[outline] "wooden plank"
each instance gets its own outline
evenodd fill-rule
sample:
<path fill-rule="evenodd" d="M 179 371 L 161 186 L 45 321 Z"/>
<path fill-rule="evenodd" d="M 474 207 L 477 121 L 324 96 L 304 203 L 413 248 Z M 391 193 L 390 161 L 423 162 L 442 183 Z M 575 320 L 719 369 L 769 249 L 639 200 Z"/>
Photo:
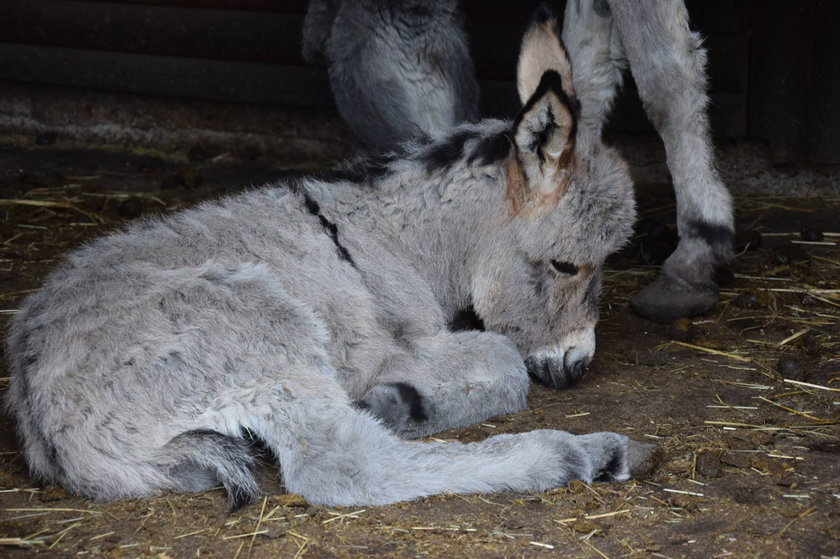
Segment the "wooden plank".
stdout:
<path fill-rule="evenodd" d="M 96 3 L 105 4 L 132 5 L 141 5 L 167 7 L 179 7 L 203 9 L 272 12 L 305 14 L 308 0 L 95 0 Z M 64 0 L 71 3 L 78 0 Z"/>
<path fill-rule="evenodd" d="M 703 32 L 738 31 L 745 29 L 751 12 L 757 0 L 686 0 L 686 4 L 689 14 L 691 27 Z"/>
<path fill-rule="evenodd" d="M 704 44 L 707 50 L 707 71 L 709 79 L 709 89 L 713 92 L 723 92 L 744 93 L 748 90 L 749 76 L 749 35 L 744 31 L 738 32 L 716 32 L 705 35 Z"/>
<path fill-rule="evenodd" d="M 304 107 L 332 106 L 332 98 L 325 69 L 312 67 L 280 65 L 237 61 L 226 61 L 105 52 L 57 47 L 0 43 L 0 77 L 10 80 L 181 97 L 195 97 L 213 100 L 271 104 Z"/>
<path fill-rule="evenodd" d="M 85 1 L 47 0 L 4 0 L 6 16 L 0 19 L 0 37 L 1 41 L 108 51 L 287 64 L 304 64 L 300 51 L 303 16 L 294 14 L 212 10 L 180 7 L 166 7 Z"/>
<path fill-rule="evenodd" d="M 479 80 L 479 84 L 481 92 L 480 105 L 480 114 L 486 118 L 514 118 L 520 109 L 520 103 L 514 82 L 509 80 L 489 80 Z"/>
<path fill-rule="evenodd" d="M 521 41 L 525 26 L 509 25 L 467 23 L 466 28 L 469 40 L 471 53 L 478 77 L 493 80 L 515 80 L 516 69 Z"/>
<path fill-rule="evenodd" d="M 238 11 L 77 0 L 6 0 L 7 17 L 0 19 L 0 37 L 2 41 L 133 53 L 287 64 L 304 64 L 300 52 L 302 15 Z M 466 24 L 478 77 L 492 80 L 514 80 L 519 47 L 525 24 L 471 23 Z M 712 33 L 706 39 L 711 65 L 712 86 L 715 90 L 744 91 L 748 39 L 746 33 Z"/>
<path fill-rule="evenodd" d="M 840 3 L 835 0 L 818 0 L 815 4 L 815 22 L 813 52 L 813 82 L 809 104 L 809 117 L 806 133 L 810 162 L 822 164 L 840 164 L 840 41 L 837 37 L 837 27 L 840 23 Z"/>
<path fill-rule="evenodd" d="M 471 50 L 478 78 L 494 80 L 514 80 L 520 45 L 524 27 L 505 25 L 468 23 L 466 27 L 469 36 Z M 748 80 L 749 36 L 744 32 L 715 32 L 707 35 L 703 41 L 708 53 L 708 68 L 711 90 L 742 93 L 747 90 Z"/>
<path fill-rule="evenodd" d="M 304 14 L 308 4 L 308 0 L 93 0 L 99 3 L 106 4 L 159 6 L 222 10 L 237 10 Z M 521 0 L 514 2 L 507 0 L 463 0 L 460 5 L 468 20 L 495 23 L 510 23 L 525 24 L 541 0 Z M 561 0 L 554 3 L 562 15 L 565 3 Z M 73 3 L 77 0 L 66 0 Z"/>

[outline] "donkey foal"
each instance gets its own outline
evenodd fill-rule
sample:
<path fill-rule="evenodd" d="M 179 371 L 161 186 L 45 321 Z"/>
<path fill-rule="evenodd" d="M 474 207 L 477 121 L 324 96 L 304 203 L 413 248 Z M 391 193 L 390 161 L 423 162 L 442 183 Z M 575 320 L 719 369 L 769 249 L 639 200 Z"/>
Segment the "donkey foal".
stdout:
<path fill-rule="evenodd" d="M 546 14 L 527 31 L 520 56 L 518 85 L 524 108 L 514 123 L 493 120 L 457 127 L 449 136 L 407 146 L 402 153 L 354 162 L 329 177 L 273 185 L 128 228 L 75 252 L 14 315 L 8 341 L 12 378 L 7 404 L 17 419 L 26 458 L 34 473 L 82 495 L 102 500 L 149 495 L 161 490 L 197 491 L 223 483 L 235 508 L 258 494 L 250 437 L 261 439 L 277 460 L 287 488 L 315 503 L 334 505 L 384 504 L 441 492 L 529 491 L 559 486 L 571 480 L 625 480 L 649 448 L 610 432 L 576 436 L 552 429 L 497 436 L 475 444 L 421 443 L 404 440 L 524 408 L 530 373 L 557 387 L 574 381 L 592 357 L 601 267 L 606 256 L 627 240 L 635 215 L 630 179 L 623 161 L 595 135 L 577 127 L 570 65 L 556 34 L 557 22 Z M 455 311 L 471 303 L 492 332 L 448 332 L 445 326 Z"/>

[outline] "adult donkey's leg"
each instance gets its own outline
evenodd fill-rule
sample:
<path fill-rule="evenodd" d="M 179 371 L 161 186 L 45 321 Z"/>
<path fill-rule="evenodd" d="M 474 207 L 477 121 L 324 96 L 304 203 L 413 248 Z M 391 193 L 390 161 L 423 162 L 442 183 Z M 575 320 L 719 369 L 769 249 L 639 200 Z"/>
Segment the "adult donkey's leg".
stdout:
<path fill-rule="evenodd" d="M 367 409 L 403 438 L 419 438 L 448 428 L 473 424 L 496 415 L 516 412 L 526 408 L 529 380 L 523 360 L 513 343 L 501 335 L 489 332 L 468 331 L 442 334 L 413 340 L 405 353 L 391 359 L 378 376 L 376 383 L 356 404 Z"/>
<path fill-rule="evenodd" d="M 622 71 L 628 66 L 622 47 L 615 30 L 609 6 L 605 0 L 571 0 L 566 3 L 566 8 L 563 21 L 562 37 L 574 69 L 573 78 L 575 91 L 581 104 L 581 112 L 579 126 L 587 127 L 599 136 L 611 107 L 618 87 L 622 82 Z"/>
<path fill-rule="evenodd" d="M 702 313 L 710 309 L 718 300 L 718 289 L 712 278 L 716 266 L 730 259 L 734 222 L 731 197 L 713 166 L 713 150 L 706 111 L 708 103 L 705 74 L 705 53 L 699 36 L 689 30 L 685 5 L 679 0 L 609 0 L 612 16 L 647 114 L 664 141 L 668 165 L 674 184 L 677 206 L 677 223 L 680 239 L 677 249 L 666 261 L 657 280 L 632 298 L 631 305 L 639 313 L 650 318 L 665 320 Z"/>

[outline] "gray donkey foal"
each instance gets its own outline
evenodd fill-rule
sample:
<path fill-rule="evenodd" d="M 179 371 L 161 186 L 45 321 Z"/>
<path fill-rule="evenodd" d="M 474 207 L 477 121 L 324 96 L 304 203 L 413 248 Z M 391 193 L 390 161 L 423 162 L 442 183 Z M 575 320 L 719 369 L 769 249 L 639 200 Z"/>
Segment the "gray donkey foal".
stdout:
<path fill-rule="evenodd" d="M 356 148 L 371 151 L 382 151 L 394 147 L 408 139 L 423 135 L 437 137 L 447 133 L 457 124 L 477 120 L 479 91 L 457 3 L 453 1 L 427 0 L 310 0 L 303 28 L 302 52 L 305 59 L 312 64 L 327 64 L 336 107 L 349 130 Z"/>
<path fill-rule="evenodd" d="M 7 403 L 17 419 L 25 456 L 34 473 L 81 495 L 103 500 L 149 495 L 161 490 L 197 491 L 222 483 L 236 507 L 258 494 L 252 438 L 260 439 L 278 462 L 286 487 L 313 502 L 332 505 L 384 504 L 441 492 L 529 491 L 558 486 L 572 480 L 625 480 L 649 449 L 610 432 L 575 436 L 555 429 L 496 436 L 473 444 L 405 441 L 525 407 L 529 372 L 560 386 L 577 376 L 593 354 L 600 272 L 605 257 L 627 240 L 635 215 L 630 182 L 624 162 L 585 128 L 577 129 L 570 66 L 556 34 L 555 19 L 536 20 L 523 41 L 518 77 L 524 108 L 515 123 L 492 121 L 458 127 L 446 138 L 409 145 L 401 155 L 358 161 L 331 177 L 273 185 L 128 228 L 75 252 L 14 315 L 7 346 L 13 375 Z M 492 332 L 448 332 L 445 326 L 456 310 L 471 302 Z"/>

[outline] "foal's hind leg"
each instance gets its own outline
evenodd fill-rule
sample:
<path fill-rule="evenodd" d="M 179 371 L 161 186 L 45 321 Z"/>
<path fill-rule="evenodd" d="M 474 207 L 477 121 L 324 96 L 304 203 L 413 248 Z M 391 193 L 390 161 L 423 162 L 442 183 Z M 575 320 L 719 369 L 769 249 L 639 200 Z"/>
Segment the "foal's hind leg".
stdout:
<path fill-rule="evenodd" d="M 448 443 L 421 443 L 402 440 L 367 413 L 356 409 L 334 397 L 336 390 L 334 381 L 327 376 L 322 382 L 324 395 L 297 393 L 296 401 L 287 405 L 288 414 L 280 421 L 257 422 L 254 429 L 277 455 L 286 488 L 317 504 L 346 506 L 381 505 L 438 493 L 482 493 L 508 490 L 521 491 L 543 490 L 565 484 L 574 479 L 588 481 L 620 481 L 628 479 L 649 454 L 651 447 L 630 441 L 624 436 L 607 432 L 576 436 L 561 431 L 543 430 L 511 435 L 500 435 L 472 444 Z"/>
<path fill-rule="evenodd" d="M 734 222 L 731 196 L 713 166 L 713 150 L 706 111 L 708 103 L 704 65 L 706 57 L 699 36 L 689 30 L 684 2 L 673 0 L 610 0 L 612 16 L 647 114 L 664 141 L 668 166 L 673 179 L 677 205 L 677 223 L 680 239 L 677 249 L 665 262 L 659 278 L 632 298 L 631 304 L 637 312 L 650 318 L 665 320 L 702 313 L 710 309 L 718 299 L 718 289 L 712 278 L 716 266 L 730 259 Z"/>
<path fill-rule="evenodd" d="M 403 438 L 414 438 L 425 436 L 448 428 L 472 424 L 496 415 L 519 411 L 525 407 L 529 382 L 525 366 L 518 351 L 508 339 L 496 333 L 469 331 L 467 332 L 447 333 L 412 341 L 411 348 L 404 354 L 390 360 L 377 378 L 377 383 L 356 404 L 369 410 Z"/>

